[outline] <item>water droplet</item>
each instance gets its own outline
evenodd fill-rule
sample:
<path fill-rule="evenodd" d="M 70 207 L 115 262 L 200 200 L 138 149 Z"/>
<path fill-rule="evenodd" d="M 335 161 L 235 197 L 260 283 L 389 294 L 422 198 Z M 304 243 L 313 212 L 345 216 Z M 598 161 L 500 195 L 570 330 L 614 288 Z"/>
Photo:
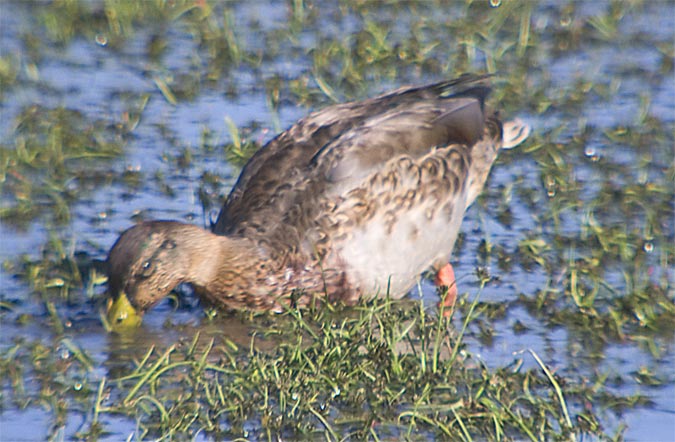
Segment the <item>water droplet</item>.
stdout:
<path fill-rule="evenodd" d="M 97 34 L 95 38 L 96 43 L 101 46 L 106 46 L 108 42 L 107 38 L 105 35 L 101 34 Z"/>
<path fill-rule="evenodd" d="M 585 150 L 584 151 L 585 156 L 589 158 L 591 161 L 596 162 L 599 160 L 600 156 L 597 152 L 595 148 L 591 146 L 586 146 Z"/>
<path fill-rule="evenodd" d="M 645 251 L 645 252 L 650 253 L 653 251 L 654 247 L 654 246 L 652 242 L 649 241 L 645 243 L 643 247 Z"/>
<path fill-rule="evenodd" d="M 501 6 L 502 1 L 500 0 L 489 0 L 490 7 L 496 8 L 500 6 Z"/>
<path fill-rule="evenodd" d="M 547 190 L 547 194 L 550 198 L 551 197 L 555 196 L 556 192 L 556 186 L 555 181 L 552 177 L 548 177 L 547 176 L 545 185 Z"/>

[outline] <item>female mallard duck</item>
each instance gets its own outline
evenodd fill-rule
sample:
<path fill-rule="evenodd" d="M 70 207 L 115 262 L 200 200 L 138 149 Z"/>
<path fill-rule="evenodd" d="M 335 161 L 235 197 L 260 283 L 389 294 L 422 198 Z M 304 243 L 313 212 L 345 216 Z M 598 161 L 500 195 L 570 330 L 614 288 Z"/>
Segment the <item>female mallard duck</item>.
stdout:
<path fill-rule="evenodd" d="M 530 128 L 518 121 L 502 124 L 495 113 L 487 113 L 483 103 L 490 90 L 484 76 L 464 76 L 457 79 L 420 87 L 407 87 L 364 101 L 331 106 L 307 116 L 269 142 L 249 160 L 231 192 L 211 232 L 193 225 L 170 221 L 146 221 L 123 232 L 108 255 L 110 301 L 108 318 L 113 325 L 141 319 L 134 313 L 147 311 L 180 283 L 190 283 L 201 298 L 228 309 L 251 309 L 281 311 L 284 305 L 305 306 L 317 295 L 350 304 L 362 296 L 403 297 L 415 284 L 420 274 L 430 267 L 437 271 L 437 284 L 454 286 L 454 275 L 447 261 L 453 248 L 464 213 L 482 189 L 499 149 L 516 146 L 528 136 Z"/>

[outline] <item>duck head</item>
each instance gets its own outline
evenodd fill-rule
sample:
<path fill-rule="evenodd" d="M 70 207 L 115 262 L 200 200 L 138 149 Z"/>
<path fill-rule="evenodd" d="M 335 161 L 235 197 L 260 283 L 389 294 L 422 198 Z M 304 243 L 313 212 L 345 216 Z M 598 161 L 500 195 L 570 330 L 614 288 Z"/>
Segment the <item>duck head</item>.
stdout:
<path fill-rule="evenodd" d="M 139 325 L 145 312 L 165 297 L 178 285 L 183 282 L 197 282 L 209 276 L 212 270 L 201 256 L 213 256 L 214 251 L 209 249 L 218 248 L 219 241 L 217 236 L 198 227 L 173 221 L 149 221 L 136 225 L 123 232 L 111 249 L 107 258 L 109 294 L 107 314 L 108 322 L 114 330 L 135 327 Z"/>
<path fill-rule="evenodd" d="M 107 313 L 107 320 L 113 331 L 120 331 L 140 325 L 144 313 L 164 298 L 181 283 L 188 283 L 194 288 L 197 295 L 212 303 L 220 304 L 227 308 L 235 308 L 247 305 L 268 308 L 275 303 L 263 295 L 267 292 L 254 292 L 251 288 L 260 287 L 258 270 L 265 267 L 265 254 L 247 239 L 218 235 L 197 226 L 171 221 L 147 221 L 139 224 L 124 231 L 109 252 L 107 261 L 109 294 Z"/>

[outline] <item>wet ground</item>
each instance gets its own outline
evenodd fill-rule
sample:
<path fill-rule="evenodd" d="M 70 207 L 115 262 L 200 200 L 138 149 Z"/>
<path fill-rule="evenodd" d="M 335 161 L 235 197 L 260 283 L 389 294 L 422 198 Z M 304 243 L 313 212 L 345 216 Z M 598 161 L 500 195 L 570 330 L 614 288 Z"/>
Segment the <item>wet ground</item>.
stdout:
<path fill-rule="evenodd" d="M 190 294 L 152 310 L 133 343 L 107 334 L 98 317 L 106 287 L 94 270 L 120 232 L 139 219 L 174 219 L 205 226 L 214 219 L 245 158 L 261 144 L 305 114 L 333 102 L 364 98 L 401 85 L 451 78 L 465 71 L 497 72 L 493 100 L 507 116 L 519 116 L 533 125 L 534 135 L 522 146 L 501 156 L 483 195 L 467 213 L 453 258 L 463 302 L 452 323 L 460 330 L 477 295 L 480 301 L 464 337 L 465 350 L 490 369 L 539 366 L 527 351 L 533 349 L 558 376 L 617 399 L 617 404 L 575 400 L 572 410 L 592 410 L 604 434 L 630 440 L 675 440 L 675 330 L 674 251 L 675 17 L 675 2 L 523 2 L 511 5 L 487 2 L 411 2 L 396 6 L 351 1 L 334 5 L 306 2 L 236 2 L 212 6 L 206 1 L 168 2 L 162 7 L 113 6 L 103 2 L 65 3 L 3 2 L 0 6 L 0 164 L 2 201 L 0 212 L 2 394 L 0 398 L 0 436 L 4 440 L 70 439 L 92 421 L 85 392 L 81 403 L 71 397 L 78 384 L 62 367 L 76 358 L 86 366 L 81 383 L 94 391 L 111 369 L 154 346 L 164 348 L 195 335 L 223 337 L 244 348 L 265 324 L 237 316 L 211 321 Z M 102 413 L 103 440 L 117 440 L 139 430 L 133 418 Z M 426 279 L 412 299 L 420 297 L 432 311 L 438 295 Z M 42 376 L 64 376 L 61 388 L 50 402 Z M 36 360 L 55 365 L 53 371 L 41 371 Z"/>

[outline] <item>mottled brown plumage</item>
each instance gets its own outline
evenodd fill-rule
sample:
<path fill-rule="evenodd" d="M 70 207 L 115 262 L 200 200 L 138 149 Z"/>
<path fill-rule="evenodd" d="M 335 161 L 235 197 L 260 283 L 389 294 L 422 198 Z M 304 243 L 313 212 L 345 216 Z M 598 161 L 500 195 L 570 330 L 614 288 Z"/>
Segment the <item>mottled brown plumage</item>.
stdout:
<path fill-rule="evenodd" d="M 502 124 L 494 113 L 485 111 L 484 100 L 489 92 L 485 77 L 465 76 L 458 79 L 421 87 L 405 88 L 365 101 L 335 105 L 313 113 L 273 139 L 249 160 L 228 198 L 211 233 L 191 225 L 162 221 L 145 222 L 126 231 L 109 252 L 110 288 L 113 298 L 124 291 L 135 308 L 145 311 L 181 282 L 191 283 L 200 296 L 223 307 L 279 310 L 292 298 L 297 305 L 305 305 L 315 296 L 324 296 L 350 303 L 362 296 L 405 296 L 423 271 L 433 266 L 437 271 L 448 261 L 465 211 L 480 192 L 500 147 L 513 147 L 527 137 L 530 129 L 518 122 Z"/>

